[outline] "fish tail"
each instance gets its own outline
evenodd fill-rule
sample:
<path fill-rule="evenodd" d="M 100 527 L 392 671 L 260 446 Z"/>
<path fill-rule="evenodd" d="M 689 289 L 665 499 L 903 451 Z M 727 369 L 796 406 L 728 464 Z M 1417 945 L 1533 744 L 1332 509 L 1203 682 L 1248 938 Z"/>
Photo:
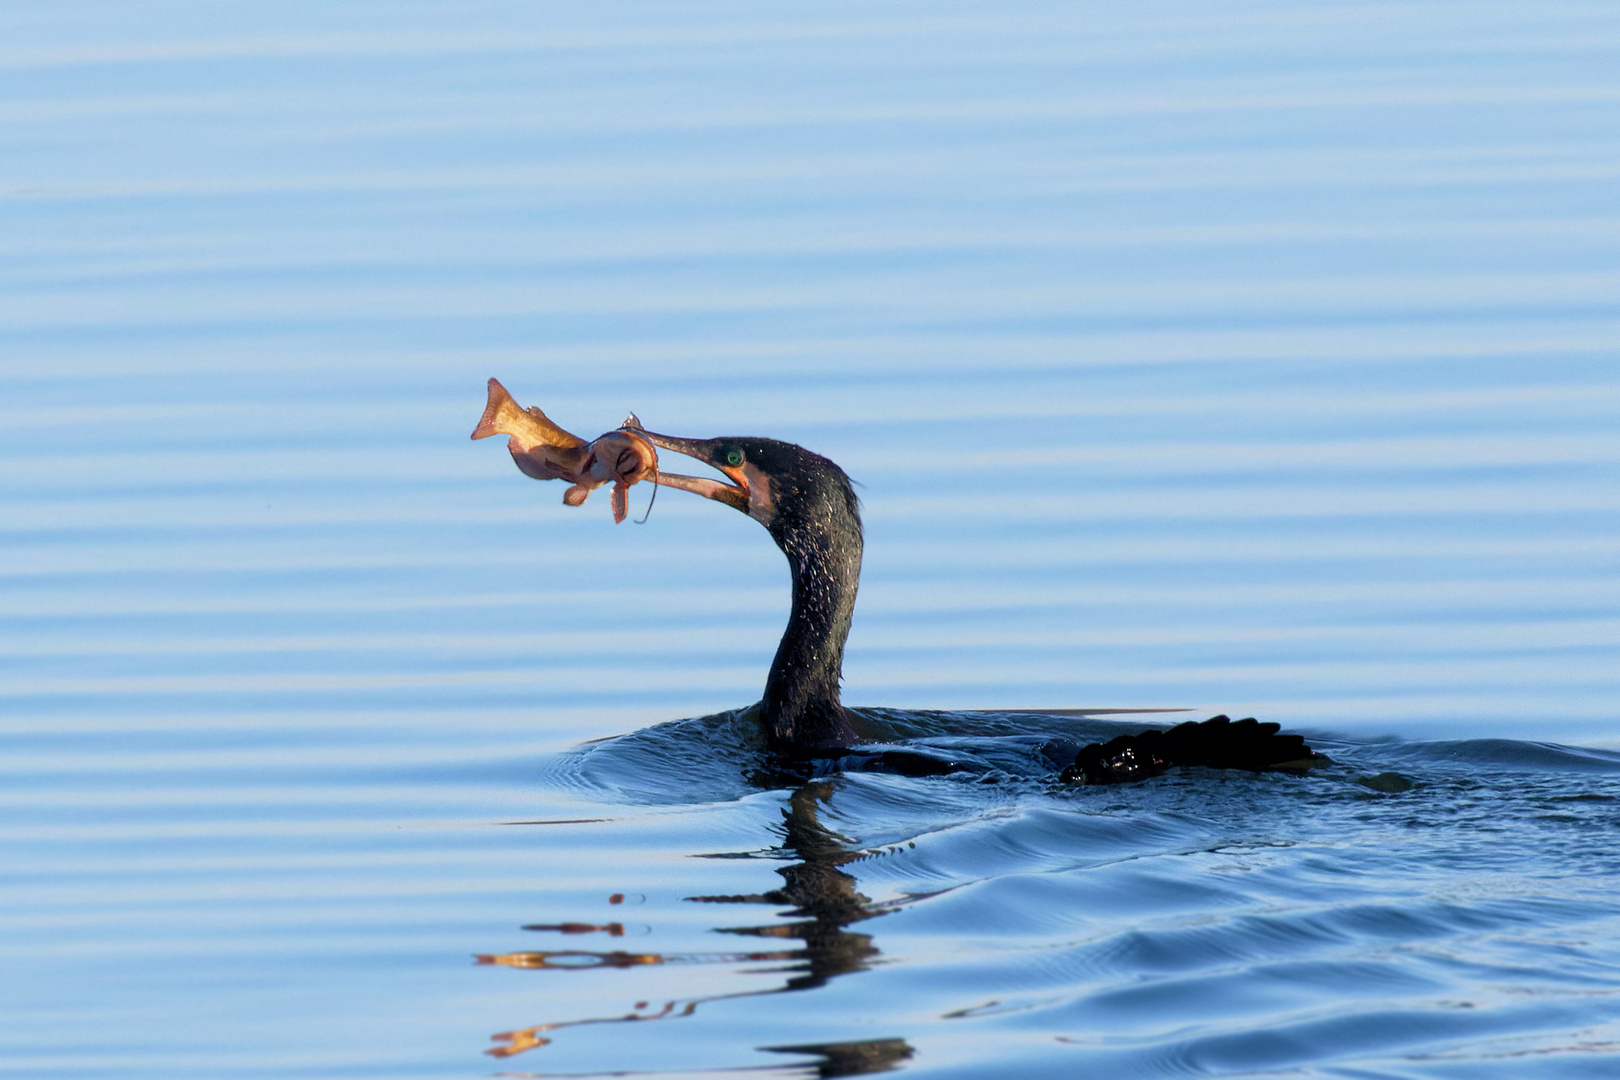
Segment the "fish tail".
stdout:
<path fill-rule="evenodd" d="M 489 378 L 488 383 L 488 401 L 480 420 L 472 433 L 471 438 L 475 440 L 503 433 L 515 414 L 521 414 L 522 410 L 501 383 L 496 378 Z"/>
<path fill-rule="evenodd" d="M 498 380 L 491 378 L 488 383 L 488 400 L 480 421 L 470 437 L 475 440 L 499 434 L 518 437 L 526 447 L 540 444 L 567 449 L 581 448 L 587 445 L 585 441 L 556 425 L 537 407 L 520 407 Z"/>

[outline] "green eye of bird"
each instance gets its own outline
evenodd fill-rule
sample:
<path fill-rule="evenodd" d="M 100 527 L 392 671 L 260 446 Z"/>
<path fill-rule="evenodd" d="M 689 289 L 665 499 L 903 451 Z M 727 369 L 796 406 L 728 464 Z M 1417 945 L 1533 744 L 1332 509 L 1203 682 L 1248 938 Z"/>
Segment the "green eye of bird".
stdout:
<path fill-rule="evenodd" d="M 741 449 L 733 448 L 727 451 L 725 459 L 728 465 L 733 467 L 740 466 L 745 458 Z"/>

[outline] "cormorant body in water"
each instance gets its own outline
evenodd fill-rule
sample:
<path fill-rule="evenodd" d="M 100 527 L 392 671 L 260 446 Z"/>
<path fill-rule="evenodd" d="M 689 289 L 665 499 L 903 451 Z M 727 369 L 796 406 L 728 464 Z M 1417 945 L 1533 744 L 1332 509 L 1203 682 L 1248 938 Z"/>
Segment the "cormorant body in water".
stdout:
<path fill-rule="evenodd" d="M 657 482 L 700 494 L 745 512 L 765 527 L 788 559 L 792 583 L 792 612 L 770 669 L 759 709 L 771 749 L 789 759 L 834 757 L 863 741 L 853 718 L 840 702 L 841 662 L 856 599 L 863 547 L 858 501 L 847 475 L 834 462 L 791 443 L 759 437 L 679 438 L 637 429 L 633 430 L 658 447 L 692 457 L 720 471 L 731 483 L 659 472 Z M 1279 735 L 1277 724 L 1217 717 L 1200 723 L 1189 722 L 1164 731 L 1152 730 L 1081 748 L 1061 778 L 1086 783 L 1114 783 L 1142 779 L 1183 764 L 1256 770 L 1305 767 L 1319 758 L 1298 735 Z M 900 771 L 911 770 L 894 755 Z"/>

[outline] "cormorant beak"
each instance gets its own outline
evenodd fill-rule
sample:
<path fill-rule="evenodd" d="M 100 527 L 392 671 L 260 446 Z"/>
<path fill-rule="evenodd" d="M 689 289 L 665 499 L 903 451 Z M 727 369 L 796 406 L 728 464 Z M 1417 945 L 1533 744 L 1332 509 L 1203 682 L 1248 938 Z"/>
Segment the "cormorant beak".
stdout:
<path fill-rule="evenodd" d="M 729 505 L 746 514 L 750 512 L 751 486 L 743 468 L 729 465 L 712 460 L 713 440 L 698 440 L 662 435 L 636 427 L 635 432 L 660 448 L 689 456 L 717 469 L 734 482 L 728 485 L 717 480 L 658 471 L 657 482 L 662 485 L 688 491 Z"/>

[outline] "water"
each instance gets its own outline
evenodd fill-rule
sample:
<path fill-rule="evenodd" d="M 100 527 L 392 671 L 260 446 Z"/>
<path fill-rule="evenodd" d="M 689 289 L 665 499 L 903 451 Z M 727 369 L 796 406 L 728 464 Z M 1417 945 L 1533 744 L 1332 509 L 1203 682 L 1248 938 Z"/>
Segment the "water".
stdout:
<path fill-rule="evenodd" d="M 920 1075 L 1610 1076 L 1617 1068 L 1620 504 L 1616 17 L 1610 5 L 1009 6 L 511 5 L 449 4 L 58 6 L 0 11 L 0 767 L 2 1071 L 21 1076 L 843 1075 L 886 1067 Z M 639 528 L 520 477 L 498 445 L 467 442 L 490 375 L 587 436 L 634 410 L 656 431 L 792 438 L 841 462 L 862 486 L 868 550 L 844 697 L 882 712 L 898 735 L 992 758 L 991 775 L 909 778 L 866 773 L 761 788 L 747 719 L 788 607 L 782 558 L 743 516 L 667 491 Z M 1304 778 L 1183 772 L 1121 789 L 1063 789 L 1018 734 L 1107 737 L 1132 718 L 975 711 L 1049 708 L 1253 713 L 1308 733 L 1336 762 Z"/>

